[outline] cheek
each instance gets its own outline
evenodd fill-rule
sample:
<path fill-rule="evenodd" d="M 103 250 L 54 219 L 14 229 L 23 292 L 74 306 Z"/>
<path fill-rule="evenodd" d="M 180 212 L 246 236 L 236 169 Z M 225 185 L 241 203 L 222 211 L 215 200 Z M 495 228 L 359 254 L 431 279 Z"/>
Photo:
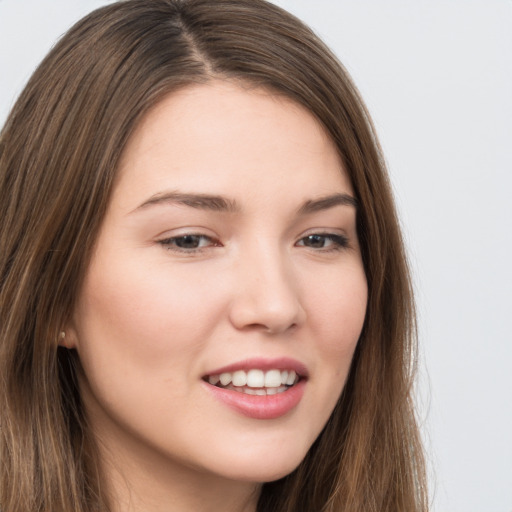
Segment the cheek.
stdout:
<path fill-rule="evenodd" d="M 318 353 L 323 363 L 324 368 L 331 372 L 333 378 L 345 380 L 365 319 L 367 304 L 367 281 L 361 264 L 344 270 L 338 275 L 325 280 L 325 286 L 314 293 L 310 294 L 309 317 L 312 329 L 318 333 L 317 340 Z"/>
<path fill-rule="evenodd" d="M 114 385 L 116 379 L 121 381 L 124 374 L 143 381 L 150 375 L 178 381 L 181 375 L 191 370 L 218 317 L 219 302 L 215 294 L 216 286 L 206 286 L 204 279 L 191 280 L 185 272 L 175 272 L 171 277 L 169 269 L 136 262 L 131 265 L 124 264 L 114 268 L 90 267 L 75 314 L 79 356 L 90 380 L 107 381 L 106 385 Z"/>
<path fill-rule="evenodd" d="M 183 399 L 191 394 L 194 383 L 189 377 L 198 373 L 198 360 L 218 315 L 215 287 L 206 287 L 203 280 L 192 281 L 181 272 L 171 273 L 166 265 L 158 267 L 139 262 L 129 265 L 125 263 L 116 267 L 91 266 L 75 311 L 74 320 L 78 342 L 77 348 L 84 372 L 82 391 L 90 413 L 97 418 L 103 418 L 103 411 L 107 411 L 122 426 L 137 425 L 141 432 L 158 431 L 156 413 L 166 419 L 161 426 L 164 431 L 170 424 L 169 414 L 175 403 L 184 408 Z M 204 300 L 198 301 L 198 295 Z"/>
<path fill-rule="evenodd" d="M 76 317 L 82 320 L 82 324 L 106 331 L 116 338 L 122 335 L 125 339 L 123 343 L 127 343 L 131 338 L 136 338 L 138 343 L 166 346 L 169 337 L 178 340 L 185 335 L 192 336 L 201 327 L 196 320 L 197 316 L 207 321 L 209 308 L 215 305 L 214 286 L 207 286 L 202 279 L 191 280 L 189 275 L 184 272 L 170 272 L 164 268 L 148 269 L 147 261 L 120 268 L 96 271 L 93 267 L 85 283 Z"/>

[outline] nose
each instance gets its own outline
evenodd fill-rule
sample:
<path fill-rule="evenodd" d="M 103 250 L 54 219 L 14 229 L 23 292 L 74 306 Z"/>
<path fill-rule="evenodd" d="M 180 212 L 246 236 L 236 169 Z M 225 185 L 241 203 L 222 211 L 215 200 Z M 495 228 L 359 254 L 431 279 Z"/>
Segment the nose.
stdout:
<path fill-rule="evenodd" d="M 268 334 L 276 334 L 283 333 L 303 324 L 306 318 L 306 312 L 301 303 L 299 289 L 299 284 L 294 276 L 293 267 L 286 257 L 277 250 L 257 251 L 247 258 L 240 258 L 236 265 L 234 292 L 234 297 L 231 305 L 230 316 L 231 323 L 239 330 L 260 330 Z"/>

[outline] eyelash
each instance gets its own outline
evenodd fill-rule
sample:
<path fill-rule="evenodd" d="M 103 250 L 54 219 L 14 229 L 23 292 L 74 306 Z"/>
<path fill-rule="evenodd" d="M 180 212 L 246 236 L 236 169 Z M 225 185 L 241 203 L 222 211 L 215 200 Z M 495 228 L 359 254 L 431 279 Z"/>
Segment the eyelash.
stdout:
<path fill-rule="evenodd" d="M 192 254 L 200 252 L 211 247 L 216 247 L 220 246 L 220 243 L 207 235 L 191 233 L 186 233 L 186 234 L 165 239 L 157 242 L 168 250 L 188 254 Z M 199 241 L 199 245 L 203 241 L 207 242 L 205 245 L 196 247 L 181 247 L 177 244 L 181 241 L 184 241 L 188 239 Z"/>
<path fill-rule="evenodd" d="M 191 254 L 199 253 L 212 247 L 217 247 L 221 246 L 220 242 L 206 235 L 192 233 L 188 233 L 183 235 L 167 238 L 157 242 L 168 250 L 180 253 Z M 308 247 L 316 251 L 325 253 L 332 252 L 341 251 L 349 247 L 349 241 L 347 237 L 343 235 L 330 233 L 312 233 L 301 238 L 296 244 L 301 247 Z M 185 242 L 187 238 L 192 243 L 199 243 L 198 247 L 181 247 L 177 244 Z M 325 245 L 322 247 L 315 247 L 309 246 L 304 243 L 307 240 L 314 243 L 319 242 Z M 331 242 L 326 248 L 325 242 Z M 207 243 L 200 246 L 203 240 Z"/>
<path fill-rule="evenodd" d="M 308 239 L 311 241 L 313 239 L 320 240 L 324 242 L 329 241 L 332 243 L 328 246 L 319 248 L 311 247 L 312 249 L 321 251 L 322 252 L 331 252 L 340 251 L 349 248 L 349 241 L 347 237 L 343 235 L 339 234 L 327 233 L 313 233 L 301 238 L 297 243 L 302 242 Z M 302 243 L 301 246 L 308 247 Z"/>

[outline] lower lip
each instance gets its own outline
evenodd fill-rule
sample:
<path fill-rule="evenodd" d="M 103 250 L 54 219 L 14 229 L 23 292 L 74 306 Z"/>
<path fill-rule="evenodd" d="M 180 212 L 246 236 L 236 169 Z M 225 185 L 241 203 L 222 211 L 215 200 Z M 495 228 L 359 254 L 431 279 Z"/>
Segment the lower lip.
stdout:
<path fill-rule="evenodd" d="M 204 383 L 208 390 L 219 400 L 232 409 L 245 416 L 255 419 L 275 419 L 283 416 L 289 412 L 298 405 L 303 396 L 306 383 L 306 380 L 301 380 L 296 384 L 279 394 L 262 396 L 256 395 L 251 395 L 240 392 L 222 388 Z"/>

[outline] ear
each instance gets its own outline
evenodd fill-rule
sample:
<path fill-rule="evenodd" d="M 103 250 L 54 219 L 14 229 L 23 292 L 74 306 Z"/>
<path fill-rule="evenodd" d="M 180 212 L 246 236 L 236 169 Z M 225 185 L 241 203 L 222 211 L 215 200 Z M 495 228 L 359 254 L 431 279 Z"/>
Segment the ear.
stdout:
<path fill-rule="evenodd" d="M 65 348 L 70 349 L 76 349 L 78 346 L 78 337 L 75 329 L 70 322 L 64 329 L 60 331 L 58 339 L 58 345 Z"/>

